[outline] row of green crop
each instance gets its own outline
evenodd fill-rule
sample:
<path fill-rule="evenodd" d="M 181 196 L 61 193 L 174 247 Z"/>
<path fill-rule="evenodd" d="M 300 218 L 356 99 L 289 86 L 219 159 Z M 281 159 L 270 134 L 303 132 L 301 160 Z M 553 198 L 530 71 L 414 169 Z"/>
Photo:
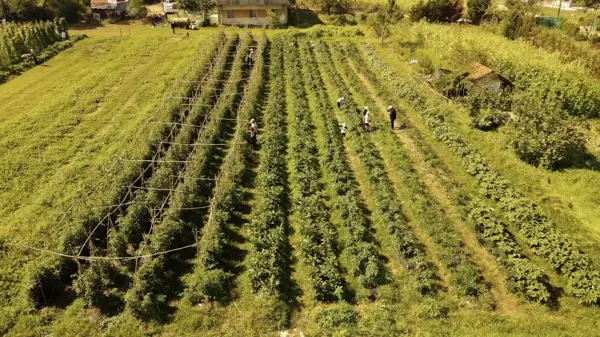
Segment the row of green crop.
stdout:
<path fill-rule="evenodd" d="M 286 81 L 288 88 L 288 109 L 293 115 L 294 126 L 293 131 L 294 136 L 290 138 L 290 156 L 293 166 L 292 180 L 298 189 L 296 194 L 293 208 L 299 223 L 299 231 L 301 239 L 300 248 L 304 263 L 308 269 L 311 285 L 315 292 L 316 299 L 320 301 L 329 301 L 340 300 L 344 298 L 343 279 L 337 255 L 336 246 L 337 232 L 330 222 L 330 210 L 326 204 L 326 197 L 320 180 L 322 176 L 318 159 L 318 154 L 316 142 L 314 138 L 307 96 L 302 79 L 299 75 L 302 71 L 297 46 L 297 41 L 293 39 L 286 44 L 284 56 Z"/>
<path fill-rule="evenodd" d="M 357 136 L 354 141 L 357 145 L 357 150 L 359 158 L 364 166 L 370 189 L 373 195 L 376 206 L 384 222 L 385 227 L 393 242 L 396 250 L 413 276 L 414 284 L 421 295 L 434 295 L 440 290 L 438 271 L 427 255 L 425 246 L 421 243 L 407 223 L 406 218 L 395 195 L 392 185 L 384 169 L 382 160 L 367 135 L 363 133 L 359 115 L 354 110 L 357 105 L 351 96 L 350 91 L 340 73 L 335 69 L 333 60 L 327 46 L 322 42 L 317 42 L 316 47 L 317 58 L 320 62 L 323 69 L 335 87 L 337 95 L 345 98 L 343 109 L 345 115 L 348 119 L 346 122 L 350 131 Z"/>
<path fill-rule="evenodd" d="M 194 243 L 196 232 L 200 230 L 205 222 L 203 218 L 207 210 L 203 207 L 209 203 L 209 196 L 214 186 L 214 181 L 202 179 L 217 170 L 220 162 L 214 158 L 220 150 L 217 146 L 199 146 L 188 159 L 189 163 L 184 175 L 183 182 L 179 184 L 173 194 L 171 202 L 161 221 L 155 224 L 147 239 L 150 243 L 146 250 L 154 254 L 189 245 Z M 142 259 L 141 266 L 134 275 L 133 285 L 125 297 L 127 308 L 136 316 L 143 319 L 159 318 L 164 311 L 169 295 L 174 295 L 178 271 L 183 268 L 185 258 L 189 256 L 190 250 L 178 254 L 174 253 Z M 213 112 L 198 139 L 197 144 L 217 144 L 227 142 L 227 124 L 232 123 L 228 119 L 236 119 L 237 108 L 240 102 L 235 95 L 244 92 L 244 58 L 252 37 L 244 35 L 239 44 L 232 67 L 232 71 Z M 202 241 L 195 244 L 207 244 Z M 199 252 L 204 248 L 198 247 Z"/>
<path fill-rule="evenodd" d="M 412 167 L 408 157 L 402 146 L 393 146 L 388 151 L 393 156 L 395 168 L 400 169 L 403 185 L 410 194 L 412 205 L 420 221 L 421 226 L 436 245 L 440 247 L 440 251 L 437 255 L 440 262 L 444 264 L 451 276 L 451 281 L 456 287 L 460 296 L 467 296 L 476 298 L 482 307 L 493 308 L 493 300 L 489 291 L 483 282 L 479 272 L 474 264 L 467 256 L 462 248 L 461 238 L 455 230 L 439 204 L 431 195 Z M 374 112 L 374 116 L 383 116 L 384 112 L 379 110 L 378 105 L 371 101 L 369 93 L 356 74 L 350 67 L 347 61 L 348 54 L 355 55 L 353 51 L 347 52 L 340 46 L 333 44 L 329 47 L 334 53 L 335 58 L 344 61 L 339 63 L 347 76 L 352 87 L 357 94 L 368 102 L 370 110 Z M 378 126 L 378 132 L 382 137 L 386 137 L 385 144 L 395 141 L 393 134 L 382 119 L 374 118 L 373 123 Z"/>
<path fill-rule="evenodd" d="M 324 125 L 323 134 L 325 150 L 323 161 L 323 166 L 327 172 L 335 194 L 333 201 L 339 208 L 343 224 L 350 235 L 347 241 L 345 249 L 350 261 L 349 268 L 353 275 L 359 278 L 362 285 L 368 288 L 374 288 L 386 281 L 384 266 L 379 256 L 379 249 L 371 232 L 370 223 L 365 206 L 361 200 L 360 193 L 355 182 L 344 151 L 338 123 L 336 121 L 326 95 L 324 84 L 321 79 L 313 53 L 309 48 L 305 40 L 300 46 L 302 64 L 305 70 L 305 83 L 310 86 L 316 97 L 316 110 Z"/>
<path fill-rule="evenodd" d="M 507 271 L 507 276 L 510 290 L 521 294 L 532 301 L 547 302 L 550 298 L 550 287 L 548 277 L 521 253 L 522 251 L 501 222 L 480 203 L 472 202 L 467 213 L 482 240 L 490 249 Z M 377 89 L 378 96 L 390 102 L 398 101 L 385 87 L 378 78 L 375 73 L 371 71 L 355 45 L 351 44 L 348 47 L 348 54 L 353 56 L 352 58 L 360 70 Z M 407 186 L 412 186 L 411 191 L 417 195 L 421 195 L 424 191 L 424 187 L 408 163 L 409 159 L 402 146 L 394 146 L 392 151 L 397 157 L 396 163 L 403 174 L 403 178 Z M 401 143 L 399 139 L 390 132 L 385 132 L 388 142 Z M 435 208 L 430 208 L 426 205 L 422 205 L 426 212 L 433 213 Z M 413 196 L 413 200 L 423 200 L 423 197 Z M 427 194 L 424 198 L 430 198 Z"/>
<path fill-rule="evenodd" d="M 216 57 L 212 72 L 207 81 L 197 94 L 199 96 L 182 121 L 182 125 L 175 137 L 168 143 L 172 143 L 159 163 L 154 175 L 146 180 L 147 189 L 138 191 L 132 205 L 128 206 L 128 211 L 122 218 L 118 219 L 118 225 L 109 236 L 109 254 L 120 256 L 127 253 L 123 248 L 129 244 L 136 248 L 143 240 L 143 235 L 150 230 L 153 223 L 161 217 L 160 210 L 165 209 L 172 194 L 172 189 L 177 183 L 180 178 L 180 172 L 185 169 L 187 158 L 196 148 L 186 145 L 193 143 L 204 130 L 204 124 L 211 115 L 215 101 L 223 87 L 223 81 L 227 79 L 228 73 L 227 68 L 232 61 L 229 55 L 237 44 L 237 39 L 233 38 L 228 41 L 227 47 L 221 49 L 220 53 Z"/>
<path fill-rule="evenodd" d="M 38 54 L 47 47 L 61 40 L 61 31 L 67 29 L 65 19 L 55 19 L 57 20 L 20 24 L 8 23 L 0 26 L 0 71 L 8 70 L 14 65 L 22 62 L 22 55 L 30 53 L 31 50 Z"/>
<path fill-rule="evenodd" d="M 38 257 L 36 263 L 27 265 L 23 285 L 23 302 L 29 305 L 40 306 L 60 295 L 63 288 L 72 282 L 72 275 L 77 273 L 79 264 L 69 258 L 53 256 Z M 65 219 L 71 223 L 67 232 L 57 240 L 62 243 L 55 250 L 68 254 L 76 255 L 86 242 L 89 234 L 96 226 L 100 225 L 99 229 L 103 229 L 105 234 L 111 220 L 126 206 L 122 206 L 111 212 L 111 216 L 107 216 L 106 211 L 100 208 L 91 210 L 84 218 Z M 174 87 L 174 91 L 168 93 L 173 96 L 192 96 L 197 89 L 193 83 L 208 74 L 214 58 L 224 46 L 226 39 L 224 33 L 218 33 L 217 37 L 211 41 L 208 48 L 209 52 L 203 54 L 184 77 L 190 80 L 186 85 Z M 172 139 L 180 128 L 176 124 L 155 124 L 146 131 L 152 135 L 151 140 L 144 149 L 146 159 L 159 160 L 166 149 L 166 145 L 161 143 L 161 139 Z M 158 107 L 161 116 L 169 123 L 181 122 L 185 116 L 181 101 L 174 100 L 167 97 L 162 105 Z M 149 171 L 150 164 L 146 162 L 132 162 L 124 167 L 123 185 L 130 185 L 139 184 L 140 176 Z M 120 193 L 116 193 L 113 200 L 106 201 L 111 205 L 130 200 L 131 194 L 126 189 L 120 189 Z M 96 234 L 95 238 L 102 238 L 102 235 Z M 89 251 L 83 250 L 84 255 L 94 249 Z M 67 209 L 64 214 L 69 214 Z"/>
<path fill-rule="evenodd" d="M 186 277 L 186 284 L 185 297 L 192 304 L 216 300 L 221 302 L 229 298 L 229 286 L 232 275 L 225 256 L 229 246 L 231 246 L 231 238 L 225 233 L 235 216 L 235 212 L 243 202 L 244 192 L 242 179 L 250 163 L 252 154 L 249 143 L 244 141 L 246 137 L 245 121 L 256 118 L 260 107 L 259 100 L 263 87 L 263 71 L 267 40 L 265 35 L 263 34 L 257 45 L 253 68 L 246 89 L 244 99 L 239 108 L 237 117 L 239 121 L 232 147 L 224 161 L 214 191 L 214 195 L 210 203 L 210 213 L 199 242 L 197 258 L 195 264 L 194 272 Z M 249 45 L 241 45 L 243 50 Z"/>
<path fill-rule="evenodd" d="M 270 92 L 267 104 L 263 114 L 264 130 L 261 137 L 262 151 L 256 183 L 257 202 L 251 214 L 251 222 L 250 237 L 251 247 L 248 255 L 250 280 L 253 292 L 263 292 L 280 298 L 285 290 L 285 285 L 287 257 L 286 252 L 288 203 L 286 153 L 287 142 L 286 113 L 286 99 L 283 64 L 283 50 L 284 38 L 276 37 L 272 42 L 272 46 L 270 50 L 270 74 L 269 84 Z"/>
<path fill-rule="evenodd" d="M 382 61 L 372 46 L 368 45 L 361 47 L 363 53 L 373 70 L 382 76 L 383 80 L 388 82 L 400 98 L 406 99 L 419 110 L 426 124 L 433 132 L 435 137 L 447 145 L 459 160 L 464 169 L 478 181 L 482 194 L 498 202 L 509 219 L 519 230 L 525 241 L 536 254 L 544 258 L 560 273 L 566 276 L 568 282 L 567 287 L 569 292 L 579 299 L 581 303 L 588 305 L 598 305 L 600 301 L 600 275 L 586 255 L 577 248 L 570 238 L 556 230 L 555 226 L 536 204 L 520 193 L 504 178 L 489 166 L 486 160 L 465 140 L 446 123 L 442 116 L 454 113 L 455 107 L 449 104 L 440 102 L 433 96 L 429 97 L 416 95 L 416 91 L 395 71 Z M 401 82 L 399 86 L 394 85 Z"/>

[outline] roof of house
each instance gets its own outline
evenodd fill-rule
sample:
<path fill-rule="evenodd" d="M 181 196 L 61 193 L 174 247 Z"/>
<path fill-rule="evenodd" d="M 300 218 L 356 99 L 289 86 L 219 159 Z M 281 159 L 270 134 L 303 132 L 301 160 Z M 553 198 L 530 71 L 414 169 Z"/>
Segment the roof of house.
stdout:
<path fill-rule="evenodd" d="M 477 80 L 487 76 L 495 72 L 491 69 L 477 62 L 472 62 L 471 65 L 467 79 L 473 80 Z"/>
<path fill-rule="evenodd" d="M 91 7 L 95 9 L 111 9 L 116 8 L 119 2 L 120 3 L 124 3 L 130 1 L 128 0 L 91 0 Z"/>

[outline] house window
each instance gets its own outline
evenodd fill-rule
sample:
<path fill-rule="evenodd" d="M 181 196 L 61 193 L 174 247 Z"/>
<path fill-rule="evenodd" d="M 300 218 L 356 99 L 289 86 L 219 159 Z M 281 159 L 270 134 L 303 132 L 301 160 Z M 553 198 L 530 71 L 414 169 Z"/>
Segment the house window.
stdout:
<path fill-rule="evenodd" d="M 234 18 L 235 18 L 235 11 L 233 10 L 228 10 L 227 13 L 227 18 L 231 19 Z"/>
<path fill-rule="evenodd" d="M 256 15 L 256 11 L 255 9 L 251 9 L 250 11 L 249 9 L 249 17 L 252 18 L 256 18 L 257 14 Z"/>

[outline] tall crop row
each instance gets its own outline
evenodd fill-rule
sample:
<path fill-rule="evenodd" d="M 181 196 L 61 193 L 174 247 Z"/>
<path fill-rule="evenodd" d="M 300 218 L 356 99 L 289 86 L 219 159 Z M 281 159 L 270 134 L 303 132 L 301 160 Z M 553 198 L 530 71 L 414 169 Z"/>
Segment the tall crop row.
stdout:
<path fill-rule="evenodd" d="M 285 290 L 286 267 L 287 263 L 286 254 L 287 202 L 287 187 L 286 150 L 287 144 L 286 121 L 286 98 L 283 65 L 283 47 L 284 41 L 282 37 L 278 37 L 273 40 L 270 52 L 270 77 L 269 81 L 270 93 L 264 113 L 264 133 L 261 137 L 262 151 L 256 183 L 257 202 L 251 214 L 252 220 L 250 234 L 251 247 L 248 255 L 250 277 L 253 291 L 266 293 L 280 298 Z"/>
<path fill-rule="evenodd" d="M 581 303 L 588 305 L 600 305 L 600 275 L 586 255 L 578 249 L 571 239 L 557 230 L 552 222 L 536 204 L 521 194 L 504 178 L 489 166 L 486 160 L 465 140 L 445 122 L 441 116 L 454 113 L 452 105 L 439 102 L 433 97 L 420 96 L 404 79 L 385 63 L 380 58 L 371 45 L 361 47 L 363 53 L 373 70 L 380 74 L 383 79 L 390 84 L 400 98 L 406 99 L 419 110 L 424 121 L 433 132 L 435 137 L 447 145 L 458 159 L 465 170 L 477 180 L 483 194 L 487 197 L 498 202 L 509 219 L 519 230 L 525 241 L 536 254 L 546 259 L 556 270 L 567 278 L 568 283 L 567 287 L 569 292 L 579 299 Z"/>
<path fill-rule="evenodd" d="M 357 149 L 359 157 L 364 166 L 370 189 L 374 197 L 376 206 L 385 222 L 385 227 L 392 240 L 395 249 L 413 276 L 414 285 L 421 295 L 436 295 L 440 288 L 438 280 L 437 269 L 428 256 L 425 248 L 408 225 L 406 218 L 395 195 L 392 185 L 383 166 L 383 160 L 378 156 L 377 151 L 372 143 L 364 133 L 360 121 L 360 115 L 353 110 L 357 105 L 351 96 L 350 91 L 341 75 L 335 68 L 331 55 L 323 41 L 316 44 L 317 57 L 330 80 L 335 86 L 337 95 L 345 98 L 343 109 L 349 130 L 357 135 Z"/>
<path fill-rule="evenodd" d="M 47 47 L 60 40 L 60 34 L 63 29 L 66 31 L 66 22 L 63 18 L 52 21 L 18 24 L 11 23 L 3 24 L 0 28 L 0 72 L 10 70 L 12 66 L 22 62 L 21 55 L 29 53 L 32 48 L 38 54 Z"/>
<path fill-rule="evenodd" d="M 215 170 L 215 157 L 220 149 L 216 146 L 205 146 L 199 145 L 188 159 L 189 165 L 184 173 L 183 182 L 179 184 L 173 194 L 171 203 L 160 222 L 156 223 L 148 239 L 147 251 L 155 254 L 195 243 L 195 233 L 202 228 L 204 222 L 203 217 L 206 210 L 201 207 L 208 204 L 209 194 L 215 182 L 202 179 Z M 174 295 L 178 266 L 182 267 L 185 257 L 189 255 L 189 250 L 176 254 L 168 254 L 155 257 L 142 259 L 142 265 L 134 275 L 133 286 L 125 296 L 127 308 L 136 316 L 145 319 L 158 318 L 164 311 L 169 295 Z M 236 111 L 240 101 L 235 94 L 243 92 L 244 58 L 251 40 L 250 36 L 244 36 L 239 44 L 230 76 L 216 105 L 196 143 L 201 144 L 218 144 L 227 141 L 227 119 L 236 118 Z"/>
<path fill-rule="evenodd" d="M 362 203 L 360 193 L 353 179 L 340 136 L 339 127 L 327 98 L 326 92 L 313 53 L 309 48 L 305 40 L 300 47 L 302 64 L 305 69 L 305 83 L 309 84 L 316 97 L 316 106 L 317 114 L 324 124 L 323 134 L 325 142 L 325 156 L 322 163 L 328 173 L 333 188 L 336 194 L 333 201 L 339 208 L 343 223 L 350 235 L 347 244 L 346 250 L 350 260 L 350 272 L 359 278 L 364 287 L 373 288 L 385 282 L 384 266 L 379 256 L 379 249 L 371 233 L 369 220 L 366 211 L 366 206 Z"/>
<path fill-rule="evenodd" d="M 186 277 L 186 297 L 191 304 L 195 304 L 212 300 L 223 301 L 229 297 L 230 273 L 231 266 L 227 264 L 226 252 L 231 243 L 230 239 L 225 232 L 232 222 L 235 216 L 235 212 L 243 202 L 243 176 L 251 160 L 252 152 L 246 136 L 245 121 L 255 117 L 259 112 L 259 98 L 263 87 L 264 58 L 267 46 L 266 34 L 262 36 L 258 43 L 254 64 L 245 92 L 244 99 L 239 108 L 237 118 L 239 120 L 232 147 L 224 161 L 214 191 L 214 195 L 210 203 L 210 213 L 203 230 L 198 249 L 194 272 Z"/>
<path fill-rule="evenodd" d="M 213 73 L 197 95 L 198 99 L 190 109 L 188 115 L 184 118 L 180 131 L 172 141 L 165 156 L 161 159 L 154 175 L 148 179 L 146 184 L 148 189 L 137 192 L 134 202 L 128 209 L 127 215 L 118 220 L 118 231 L 111 231 L 109 250 L 111 254 L 121 256 L 127 252 L 123 250 L 129 243 L 135 248 L 142 242 L 144 233 L 149 231 L 154 222 L 161 218 L 161 209 L 165 209 L 172 194 L 172 188 L 181 180 L 181 173 L 186 167 L 186 161 L 190 154 L 197 149 L 187 145 L 193 143 L 204 130 L 208 119 L 213 111 L 213 107 L 219 94 L 228 75 L 227 68 L 233 60 L 229 55 L 236 46 L 237 38 L 229 39 L 228 47 L 222 49 L 216 60 Z"/>
<path fill-rule="evenodd" d="M 338 259 L 336 253 L 336 243 L 337 233 L 329 220 L 330 212 L 325 201 L 326 197 L 322 185 L 319 181 L 322 177 L 317 156 L 317 147 L 313 135 L 310 111 L 303 82 L 300 76 L 302 72 L 297 45 L 295 40 L 286 44 L 285 53 L 285 72 L 288 89 L 288 109 L 293 115 L 295 136 L 291 138 L 290 156 L 294 170 L 292 178 L 298 190 L 293 207 L 300 223 L 301 253 L 309 272 L 309 279 L 319 301 L 331 301 L 343 299 L 343 280 Z"/>
<path fill-rule="evenodd" d="M 490 249 L 507 271 L 509 289 L 524 296 L 529 299 L 540 302 L 547 302 L 550 298 L 548 277 L 522 254 L 521 250 L 502 223 L 487 209 L 480 202 L 474 201 L 466 208 L 470 210 L 468 214 L 476 229 L 481 239 Z M 396 163 L 402 173 L 406 185 L 411 187 L 410 190 L 413 194 L 413 198 L 421 206 L 422 214 L 429 213 L 426 219 L 441 219 L 435 212 L 440 212 L 439 207 L 430 207 L 435 204 L 427 192 L 409 163 L 409 157 L 405 152 L 403 146 L 393 146 L 391 151 L 396 157 Z M 378 96 L 391 103 L 397 100 L 385 87 L 378 78 L 375 73 L 371 71 L 355 45 L 350 44 L 347 49 L 353 60 L 361 71 L 378 90 Z M 388 144 L 399 144 L 400 140 L 386 127 L 383 131 L 388 140 Z M 436 221 L 427 221 L 427 223 L 437 226 Z M 443 233 L 431 234 L 437 237 Z M 423 204 L 422 200 L 430 200 Z"/>
<path fill-rule="evenodd" d="M 23 283 L 24 294 L 32 304 L 38 306 L 58 295 L 63 287 L 70 283 L 72 275 L 77 272 L 77 264 L 71 259 L 53 256 L 28 266 L 26 279 Z M 113 209 L 108 215 L 104 212 L 91 211 L 85 218 L 67 219 L 73 222 L 70 229 L 61 240 L 62 244 L 57 250 L 70 254 L 76 255 L 82 246 L 86 245 L 89 232 L 98 226 L 106 233 L 109 223 L 115 220 L 116 216 L 127 208 L 127 203 L 133 198 L 133 194 L 128 190 L 119 188 L 119 192 L 107 203 L 114 204 L 124 203 L 124 205 Z M 146 131 L 152 135 L 151 140 L 143 151 L 145 158 L 151 161 L 159 160 L 170 147 L 161 140 L 173 141 L 180 129 L 178 124 L 187 117 L 189 110 L 182 107 L 181 101 L 167 98 L 159 108 L 159 115 L 170 123 L 160 124 L 152 124 Z M 212 41 L 207 50 L 190 69 L 185 78 L 190 80 L 189 84 L 175 87 L 171 95 L 188 97 L 196 94 L 198 87 L 192 83 L 211 75 L 214 64 L 213 60 L 225 46 L 226 36 L 220 32 Z M 140 185 L 142 176 L 151 171 L 152 163 L 144 162 L 132 162 L 124 167 L 123 185 Z M 95 289 L 94 285 L 104 282 L 110 275 L 103 278 L 98 277 L 99 272 L 88 272 L 95 276 L 90 280 L 93 286 L 88 289 Z M 90 303 L 92 298 L 102 292 L 103 287 L 99 287 L 87 297 L 86 302 Z M 83 250 L 84 255 L 89 252 L 103 254 L 102 247 L 95 249 Z M 96 233 L 92 238 L 92 245 L 97 241 L 102 242 L 100 234 Z M 100 264 L 94 268 L 103 270 L 107 268 L 99 268 Z"/>

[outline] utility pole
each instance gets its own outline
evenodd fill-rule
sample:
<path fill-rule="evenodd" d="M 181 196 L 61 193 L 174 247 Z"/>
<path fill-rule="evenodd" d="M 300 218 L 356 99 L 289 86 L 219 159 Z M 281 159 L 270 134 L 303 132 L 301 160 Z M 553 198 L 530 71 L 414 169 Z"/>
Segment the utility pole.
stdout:
<path fill-rule="evenodd" d="M 560 12 L 562 5 L 562 1 L 564 0 L 560 0 L 559 5 L 557 17 L 558 20 L 560 17 Z"/>

